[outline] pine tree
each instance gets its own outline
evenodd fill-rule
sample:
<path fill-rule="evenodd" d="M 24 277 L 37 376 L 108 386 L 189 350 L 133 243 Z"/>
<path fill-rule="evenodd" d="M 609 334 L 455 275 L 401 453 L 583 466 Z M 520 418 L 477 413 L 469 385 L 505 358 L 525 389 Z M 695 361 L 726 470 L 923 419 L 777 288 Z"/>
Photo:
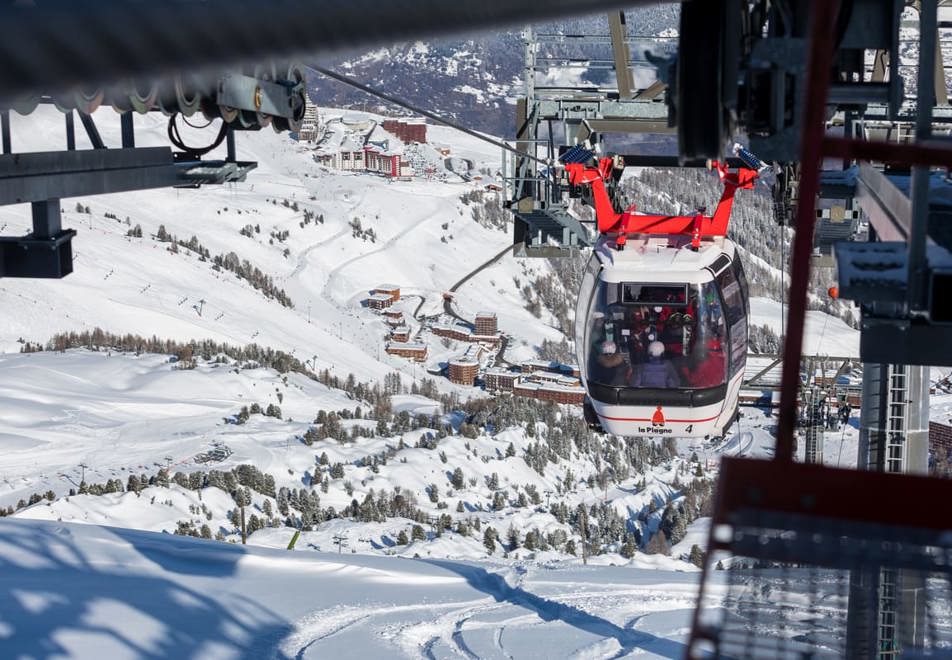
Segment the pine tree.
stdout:
<path fill-rule="evenodd" d="M 406 545 L 410 542 L 407 534 L 405 530 L 401 530 L 398 535 L 396 541 L 398 545 Z"/>
<path fill-rule="evenodd" d="M 704 553 L 698 545 L 694 544 L 691 548 L 689 555 L 689 561 L 699 568 L 703 568 L 704 560 Z"/>
<path fill-rule="evenodd" d="M 538 534 L 536 530 L 531 530 L 525 534 L 524 547 L 528 550 L 532 551 L 536 550 L 537 546 L 537 538 Z"/>
<path fill-rule="evenodd" d="M 415 524 L 412 528 L 411 533 L 411 537 L 414 541 L 421 540 L 426 540 L 426 535 L 425 531 L 421 525 Z"/>
<path fill-rule="evenodd" d="M 161 468 L 158 472 L 155 478 L 155 486 L 162 487 L 169 488 L 169 477 L 168 472 L 165 468 Z"/>
<path fill-rule="evenodd" d="M 450 482 L 454 489 L 459 490 L 463 489 L 465 484 L 465 478 L 463 473 L 460 467 L 456 467 L 451 475 Z"/>
<path fill-rule="evenodd" d="M 517 549 L 519 546 L 519 535 L 517 531 L 513 525 L 510 526 L 507 532 L 507 539 L 510 551 Z"/>
<path fill-rule="evenodd" d="M 621 547 L 619 553 L 623 558 L 628 559 L 632 559 L 635 555 L 637 549 L 635 545 L 629 536 L 625 541 Z"/>
<path fill-rule="evenodd" d="M 651 538 L 647 544 L 646 551 L 650 554 L 668 554 L 669 550 L 666 537 L 663 530 L 659 529 Z"/>
<path fill-rule="evenodd" d="M 489 554 L 493 554 L 496 549 L 496 537 L 495 530 L 491 527 L 487 527 L 484 532 L 483 537 L 483 544 Z"/>

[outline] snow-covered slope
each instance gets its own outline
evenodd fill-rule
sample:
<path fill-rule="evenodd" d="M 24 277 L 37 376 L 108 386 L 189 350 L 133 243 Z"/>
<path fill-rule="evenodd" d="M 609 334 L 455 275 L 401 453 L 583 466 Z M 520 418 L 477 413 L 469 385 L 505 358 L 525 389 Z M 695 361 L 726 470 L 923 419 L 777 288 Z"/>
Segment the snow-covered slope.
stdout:
<path fill-rule="evenodd" d="M 0 642 L 4 657 L 135 658 L 291 658 L 598 657 L 681 657 L 694 602 L 696 573 L 604 567 L 517 566 L 268 550 L 95 526 L 4 520 L 0 524 Z"/>
<path fill-rule="evenodd" d="M 404 293 L 425 296 L 422 314 L 441 311 L 440 293 L 509 243 L 510 233 L 486 228 L 474 221 L 459 196 L 480 187 L 478 183 L 394 182 L 378 177 L 329 171 L 315 164 L 309 152 L 285 136 L 266 131 L 238 135 L 239 158 L 260 163 L 245 183 L 194 190 L 159 190 L 64 201 L 64 225 L 79 230 L 74 242 L 75 272 L 61 281 L 2 281 L 0 294 L 6 317 L 0 328 L 0 350 L 18 351 L 18 340 L 44 342 L 56 332 L 101 327 L 110 331 L 184 340 L 206 338 L 238 345 L 253 343 L 286 351 L 320 369 L 333 367 L 342 375 L 352 372 L 362 379 L 377 379 L 406 362 L 380 353 L 386 328 L 359 304 L 373 286 L 385 281 L 401 284 Z M 15 148 L 22 151 L 62 148 L 62 115 L 45 107 L 26 117 L 13 117 Z M 214 256 L 233 253 L 257 268 L 288 296 L 294 308 L 285 307 L 230 272 L 213 268 Z M 430 140 L 451 145 L 454 153 L 496 171 L 499 155 L 493 148 L 449 129 L 430 126 Z M 511 316 L 523 322 L 519 328 L 503 327 L 533 345 L 549 332 L 516 302 L 504 297 L 497 306 L 513 308 Z M 164 117 L 136 117 L 139 146 L 166 145 Z M 5 234 L 26 232 L 30 221 L 27 206 L 0 208 L 0 226 Z M 207 261 L 185 247 L 170 253 L 169 244 L 155 239 L 160 229 L 187 243 L 193 235 L 210 256 Z M 106 144 L 118 143 L 118 119 L 108 108 L 95 113 Z M 510 256 L 498 267 L 507 281 L 521 270 Z M 376 233 L 374 241 L 354 235 L 353 222 Z M 190 130 L 185 140 L 195 144 L 210 138 L 208 134 Z M 138 224 L 144 237 L 126 236 Z M 463 296 L 461 313 L 474 315 Z M 251 224 L 251 237 L 238 233 Z M 304 224 L 306 212 L 319 218 Z"/>

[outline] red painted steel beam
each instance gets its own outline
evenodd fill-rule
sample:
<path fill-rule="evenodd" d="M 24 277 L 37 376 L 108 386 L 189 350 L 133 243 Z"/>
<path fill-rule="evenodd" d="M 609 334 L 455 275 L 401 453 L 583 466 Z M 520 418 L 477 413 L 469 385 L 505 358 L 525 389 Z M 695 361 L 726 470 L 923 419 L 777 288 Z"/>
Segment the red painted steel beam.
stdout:
<path fill-rule="evenodd" d="M 834 468 L 814 464 L 794 463 L 790 464 L 746 458 L 724 457 L 721 464 L 713 524 L 728 523 L 732 512 L 746 510 L 814 516 L 847 522 L 868 523 L 940 531 L 952 531 L 952 506 L 909 505 L 915 503 L 952 501 L 952 480 L 914 475 Z"/>
<path fill-rule="evenodd" d="M 952 169 L 952 149 L 944 146 L 925 143 L 913 144 L 901 144 L 876 141 L 866 141 L 832 137 L 828 137 L 823 140 L 823 156 L 854 160 L 861 160 L 911 166 L 915 165 L 938 166 Z"/>
<path fill-rule="evenodd" d="M 815 219 L 815 201 L 819 186 L 819 172 L 825 128 L 824 124 L 826 104 L 830 81 L 830 67 L 835 49 L 835 28 L 840 5 L 840 0 L 821 0 L 813 3 L 810 46 L 807 74 L 806 99 L 802 124 L 802 138 L 800 162 L 802 166 L 792 263 L 792 269 L 781 387 L 781 393 L 775 461 L 792 462 L 797 410 L 800 367 Z"/>

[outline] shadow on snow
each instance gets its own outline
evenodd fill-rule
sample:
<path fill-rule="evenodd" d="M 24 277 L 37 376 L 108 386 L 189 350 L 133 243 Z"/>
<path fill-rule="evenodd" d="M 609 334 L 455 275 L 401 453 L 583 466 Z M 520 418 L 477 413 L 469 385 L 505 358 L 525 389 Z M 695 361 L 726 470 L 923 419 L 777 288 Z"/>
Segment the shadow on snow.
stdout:
<path fill-rule="evenodd" d="M 263 657 L 262 649 L 291 632 L 291 626 L 276 614 L 232 590 L 228 583 L 215 584 L 219 579 L 234 575 L 243 552 L 242 547 L 180 537 L 173 544 L 166 535 L 103 527 L 88 548 L 83 546 L 84 537 L 75 537 L 69 527 L 0 520 L 0 641 L 6 657 L 70 657 L 78 650 L 95 658 L 115 654 L 145 658 L 184 658 L 228 655 L 251 659 Z M 207 578 L 207 590 L 194 586 Z M 214 589 L 219 600 L 205 595 Z"/>
<path fill-rule="evenodd" d="M 500 575 L 470 564 L 431 559 L 421 560 L 461 575 L 470 586 L 491 596 L 498 602 L 507 602 L 534 612 L 542 620 L 548 622 L 560 622 L 601 638 L 614 638 L 622 647 L 621 657 L 638 648 L 669 658 L 683 658 L 687 648 L 685 644 L 657 636 L 647 632 L 622 628 L 614 623 L 573 606 L 539 596 L 517 586 L 512 586 Z"/>

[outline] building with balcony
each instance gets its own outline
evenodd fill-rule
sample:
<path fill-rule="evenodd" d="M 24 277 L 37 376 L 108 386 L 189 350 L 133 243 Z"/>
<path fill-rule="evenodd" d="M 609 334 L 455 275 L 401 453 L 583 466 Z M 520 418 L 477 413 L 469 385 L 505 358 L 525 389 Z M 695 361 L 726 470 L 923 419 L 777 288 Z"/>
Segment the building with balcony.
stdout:
<path fill-rule="evenodd" d="M 519 377 L 519 373 L 503 368 L 494 368 L 486 371 L 483 376 L 486 391 L 499 392 L 512 392 L 515 385 Z"/>
<path fill-rule="evenodd" d="M 427 354 L 427 345 L 420 343 L 411 343 L 389 342 L 385 349 L 388 354 L 411 359 L 420 362 L 425 361 Z"/>
<path fill-rule="evenodd" d="M 381 294 L 388 295 L 392 298 L 393 302 L 399 301 L 401 294 L 399 285 L 386 283 L 376 286 L 372 291 L 373 294 Z"/>
<path fill-rule="evenodd" d="M 480 364 L 478 360 L 470 357 L 463 356 L 449 361 L 448 366 L 448 374 L 449 380 L 455 384 L 473 386 L 479 373 Z"/>
<path fill-rule="evenodd" d="M 383 129 L 397 137 L 405 143 L 418 143 L 422 144 L 427 142 L 427 126 L 425 118 L 412 118 L 410 119 L 385 119 L 382 125 Z"/>
<path fill-rule="evenodd" d="M 489 312 L 480 312 L 476 314 L 475 323 L 475 335 L 487 336 L 496 335 L 498 331 L 497 324 L 497 318 L 495 313 Z"/>
<path fill-rule="evenodd" d="M 369 308 L 376 310 L 382 310 L 390 307 L 393 303 L 393 296 L 386 294 L 379 294 L 375 293 L 367 298 L 367 304 Z"/>

